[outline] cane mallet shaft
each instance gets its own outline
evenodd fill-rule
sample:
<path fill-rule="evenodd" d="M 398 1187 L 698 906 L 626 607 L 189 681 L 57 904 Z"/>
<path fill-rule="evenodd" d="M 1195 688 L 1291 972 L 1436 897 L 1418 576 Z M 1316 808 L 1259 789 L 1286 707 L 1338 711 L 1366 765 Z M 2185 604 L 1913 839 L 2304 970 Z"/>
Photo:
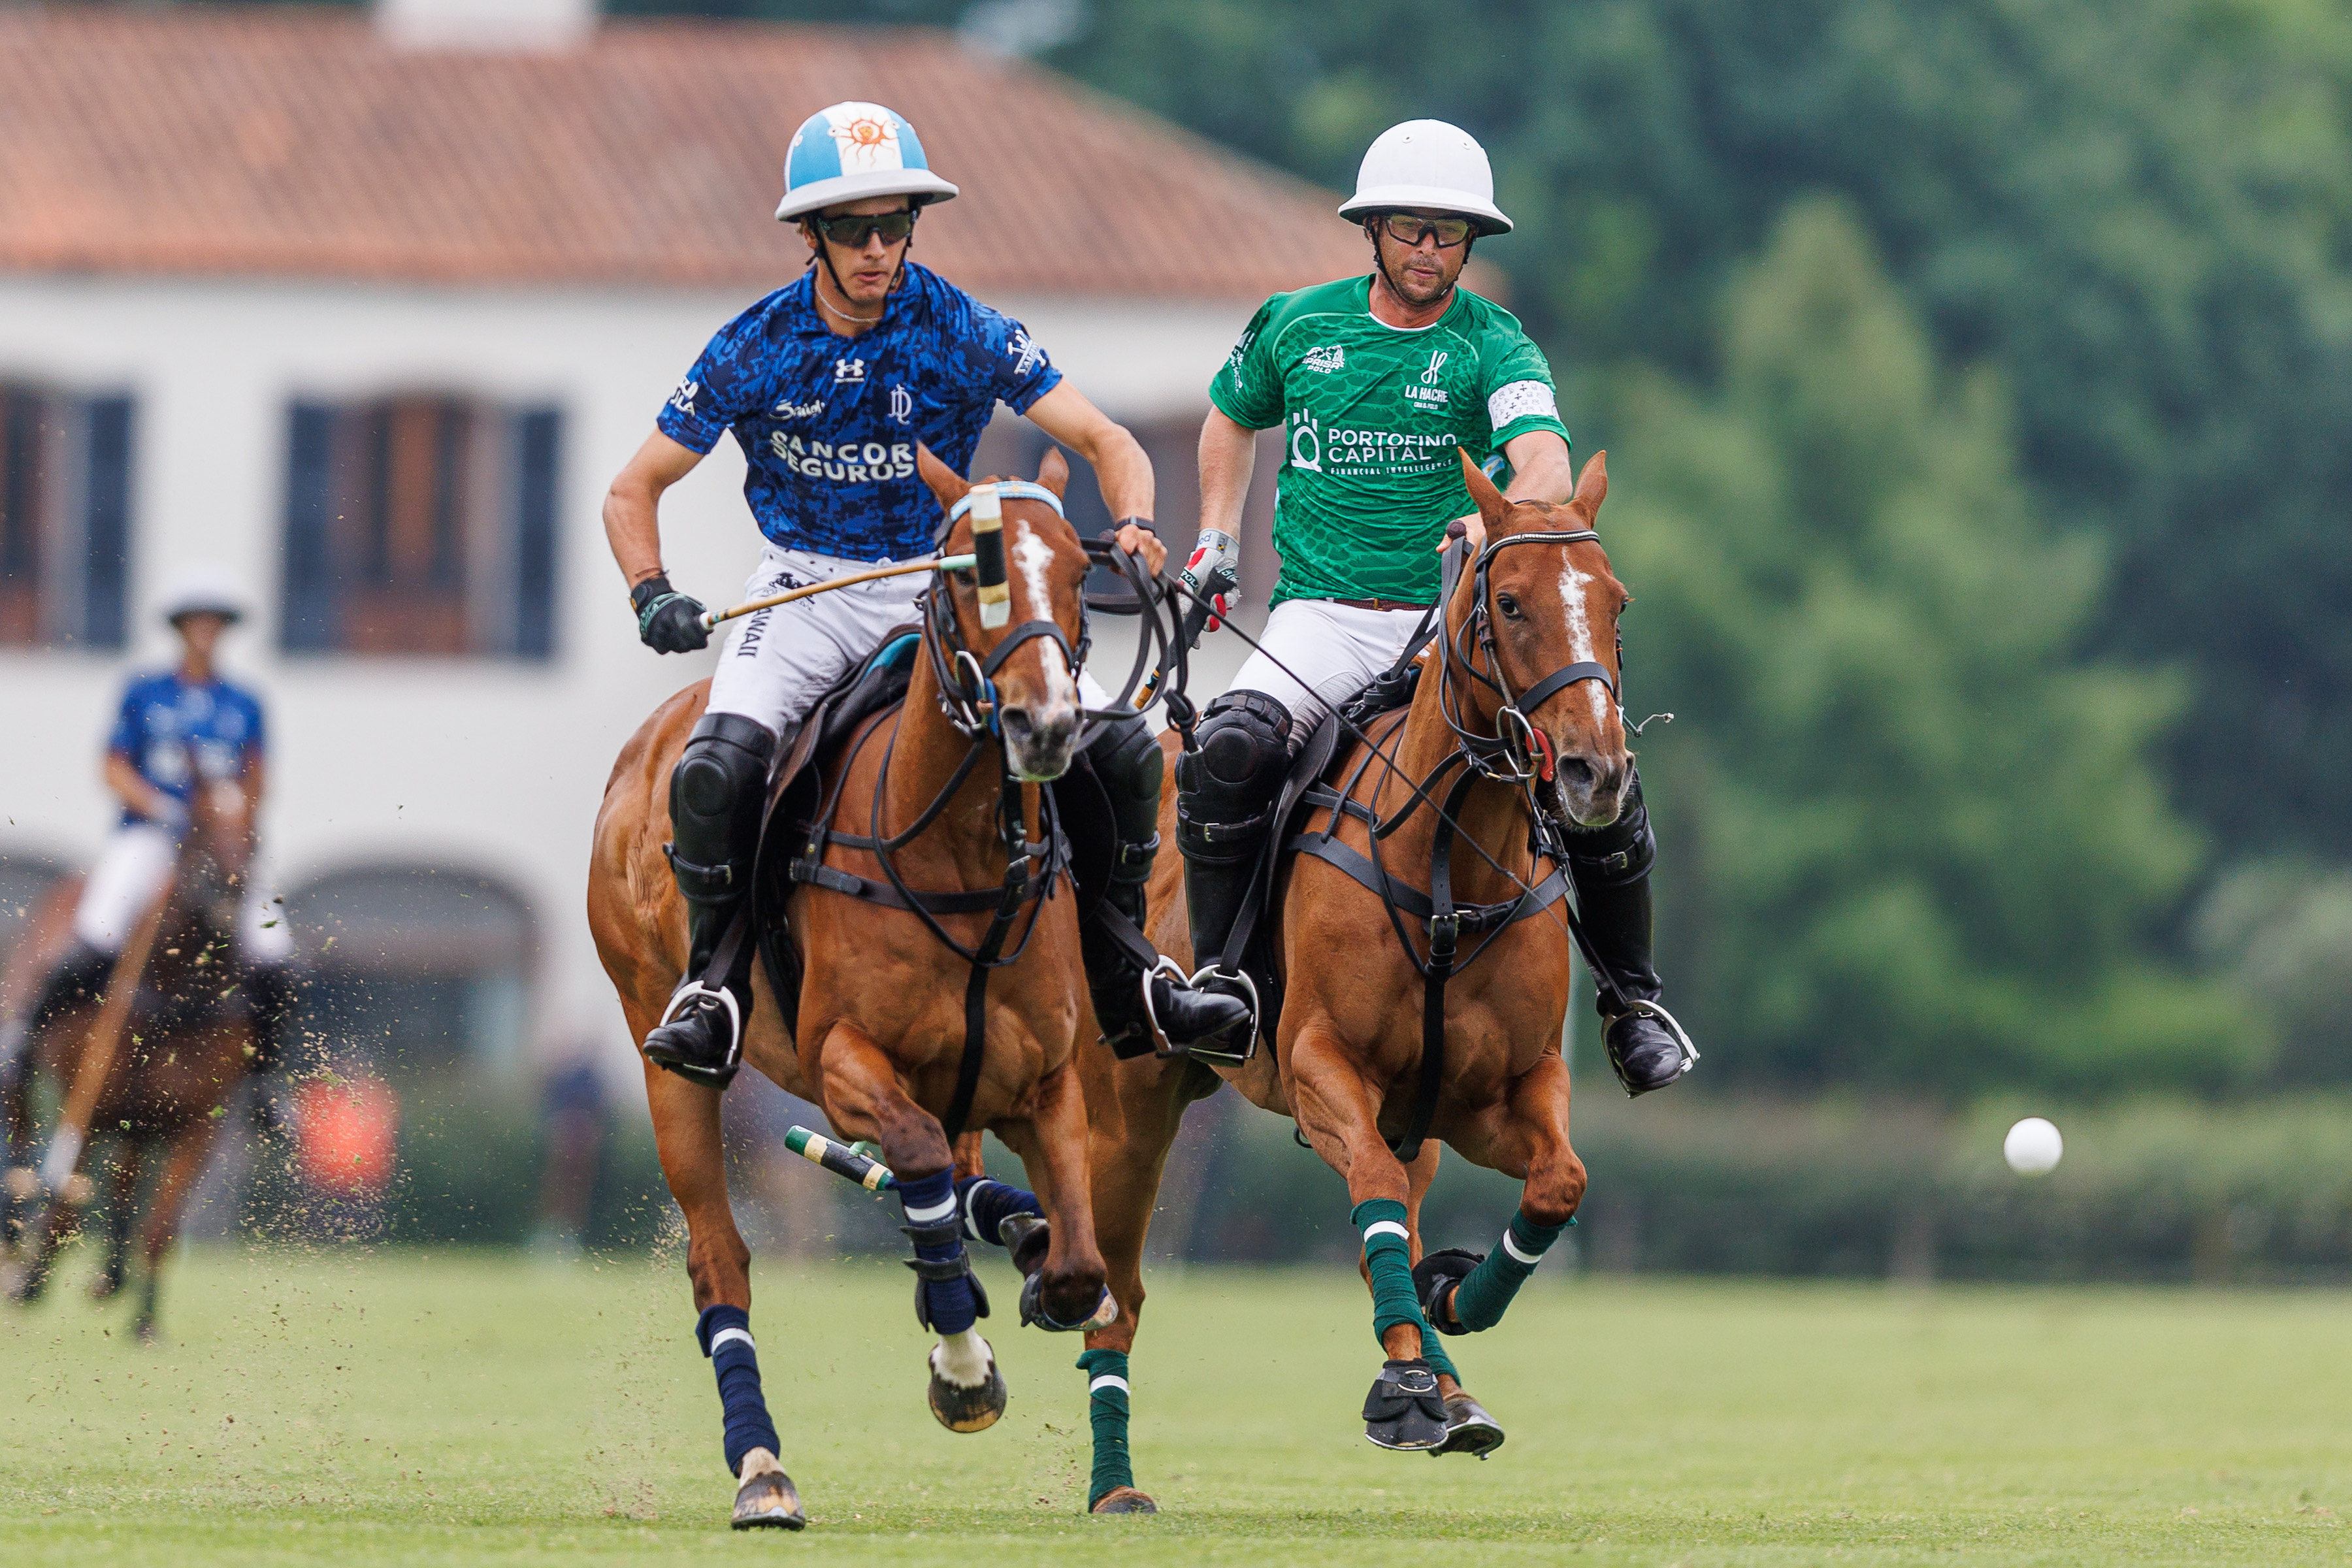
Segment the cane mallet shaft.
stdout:
<path fill-rule="evenodd" d="M 786 1148 L 873 1193 L 879 1193 L 896 1186 L 896 1177 L 889 1168 L 850 1145 L 844 1144 L 796 1124 L 787 1130 L 784 1140 Z"/>
<path fill-rule="evenodd" d="M 976 560 L 972 554 L 940 557 L 932 561 L 901 563 L 856 573 L 769 596 L 751 600 L 721 610 L 706 612 L 698 620 L 707 631 L 723 623 L 765 609 L 830 591 L 891 577 L 919 573 L 971 569 Z"/>
<path fill-rule="evenodd" d="M 52 1193 L 63 1196 L 76 1174 L 97 1106 L 127 1026 L 140 981 L 157 937 L 171 894 L 168 888 L 135 929 L 110 973 L 97 1020 L 89 1033 L 41 1169 L 43 1184 Z"/>

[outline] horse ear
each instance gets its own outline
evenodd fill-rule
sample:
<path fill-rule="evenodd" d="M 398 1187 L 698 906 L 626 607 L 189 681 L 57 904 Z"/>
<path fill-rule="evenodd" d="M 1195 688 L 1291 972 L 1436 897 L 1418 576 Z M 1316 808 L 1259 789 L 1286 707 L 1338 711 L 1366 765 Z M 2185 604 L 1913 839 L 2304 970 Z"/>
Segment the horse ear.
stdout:
<path fill-rule="evenodd" d="M 1036 481 L 1059 497 L 1065 497 L 1069 476 L 1069 467 L 1057 446 L 1048 445 L 1041 462 Z"/>
<path fill-rule="evenodd" d="M 1581 515 L 1587 527 L 1592 526 L 1608 490 L 1604 449 L 1600 449 L 1587 461 L 1580 474 L 1570 503 L 1570 508 Z"/>
<path fill-rule="evenodd" d="M 1466 483 L 1486 529 L 1490 533 L 1498 531 L 1512 508 L 1465 448 L 1457 447 L 1457 454 L 1463 466 Z"/>
<path fill-rule="evenodd" d="M 966 495 L 971 488 L 971 483 L 937 458 L 926 445 L 919 442 L 917 449 L 918 472 L 944 510 L 950 508 Z"/>

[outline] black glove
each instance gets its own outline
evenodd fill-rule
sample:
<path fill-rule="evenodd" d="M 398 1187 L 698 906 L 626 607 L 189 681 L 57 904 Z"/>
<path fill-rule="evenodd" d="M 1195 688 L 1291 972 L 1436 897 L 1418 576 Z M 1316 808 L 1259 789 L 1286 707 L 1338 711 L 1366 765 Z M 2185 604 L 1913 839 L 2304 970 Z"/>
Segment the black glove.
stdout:
<path fill-rule="evenodd" d="M 660 653 L 680 653 L 698 650 L 707 646 L 710 633 L 699 622 L 706 607 L 695 598 L 675 592 L 665 574 L 657 574 L 636 584 L 630 592 L 631 602 L 637 614 L 640 638 L 646 646 Z"/>

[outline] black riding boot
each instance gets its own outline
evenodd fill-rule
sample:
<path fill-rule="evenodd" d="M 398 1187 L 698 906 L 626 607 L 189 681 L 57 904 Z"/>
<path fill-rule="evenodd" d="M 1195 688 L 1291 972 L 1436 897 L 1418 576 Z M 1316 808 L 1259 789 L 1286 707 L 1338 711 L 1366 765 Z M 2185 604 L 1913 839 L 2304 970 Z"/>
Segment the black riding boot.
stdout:
<path fill-rule="evenodd" d="M 1221 959 L 1246 904 L 1263 847 L 1274 827 L 1272 814 L 1288 766 L 1291 719 L 1284 704 L 1262 692 L 1228 691 L 1209 705 L 1197 731 L 1198 750 L 1178 757 L 1178 845 L 1184 858 L 1191 931 L 1199 987 L 1245 1000 L 1250 1022 L 1196 1046 L 1194 1053 L 1244 1060 L 1255 1046 L 1256 992 L 1247 976 L 1223 969 Z"/>
<path fill-rule="evenodd" d="M 48 972 L 32 1006 L 23 1016 L 25 1033 L 35 1032 L 71 1006 L 100 998 L 119 955 L 100 951 L 77 939 L 69 952 Z"/>
<path fill-rule="evenodd" d="M 1566 835 L 1570 873 L 1575 889 L 1580 917 L 1595 952 L 1627 1002 L 1657 1005 L 1664 988 L 1654 964 L 1652 900 L 1648 879 L 1655 855 L 1655 842 L 1635 775 L 1619 818 L 1604 828 L 1582 829 L 1570 823 Z M 1696 1058 L 1672 1020 L 1634 1006 L 1612 1015 L 1607 993 L 1596 987 L 1607 1058 L 1631 1096 L 1636 1096 L 1672 1085 Z"/>
<path fill-rule="evenodd" d="M 1140 718 L 1107 726 L 1087 749 L 1088 763 L 1110 801 L 1115 837 L 1114 858 L 1101 902 L 1081 931 L 1082 953 L 1103 1041 L 1122 1059 L 1155 1050 L 1153 1025 L 1179 1049 L 1248 1023 L 1248 1005 L 1234 996 L 1195 989 L 1152 968 L 1147 928 L 1147 884 L 1160 841 L 1156 828 L 1164 763 L 1159 744 Z M 1132 931 L 1118 930 L 1108 916 L 1114 911 Z"/>
<path fill-rule="evenodd" d="M 724 973 L 711 973 L 723 940 L 749 894 L 770 759 L 777 751 L 777 737 L 766 727 L 740 715 L 708 712 L 698 723 L 672 773 L 670 801 L 674 839 L 665 849 L 688 910 L 689 951 L 686 972 L 662 1024 L 648 1033 L 642 1050 L 648 1060 L 691 1080 L 723 1089 L 739 1066 L 742 1030 L 748 1027 L 752 1002 L 749 978 L 752 946 L 748 938 L 738 943 Z"/>

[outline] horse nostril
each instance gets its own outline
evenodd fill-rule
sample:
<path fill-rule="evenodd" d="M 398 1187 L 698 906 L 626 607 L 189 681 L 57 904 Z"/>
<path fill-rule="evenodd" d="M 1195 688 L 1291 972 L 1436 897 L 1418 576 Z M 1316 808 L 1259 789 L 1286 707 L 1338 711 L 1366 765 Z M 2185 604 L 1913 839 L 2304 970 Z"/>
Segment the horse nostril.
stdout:
<path fill-rule="evenodd" d="M 1586 787 L 1594 784 L 1594 770 L 1590 763 L 1580 758 L 1568 757 L 1559 760 L 1557 768 L 1559 783 L 1564 787 Z"/>
<path fill-rule="evenodd" d="M 1007 707 L 1001 710 L 1000 725 L 1005 738 L 1016 743 L 1025 743 L 1033 734 L 1034 723 L 1026 709 Z"/>

